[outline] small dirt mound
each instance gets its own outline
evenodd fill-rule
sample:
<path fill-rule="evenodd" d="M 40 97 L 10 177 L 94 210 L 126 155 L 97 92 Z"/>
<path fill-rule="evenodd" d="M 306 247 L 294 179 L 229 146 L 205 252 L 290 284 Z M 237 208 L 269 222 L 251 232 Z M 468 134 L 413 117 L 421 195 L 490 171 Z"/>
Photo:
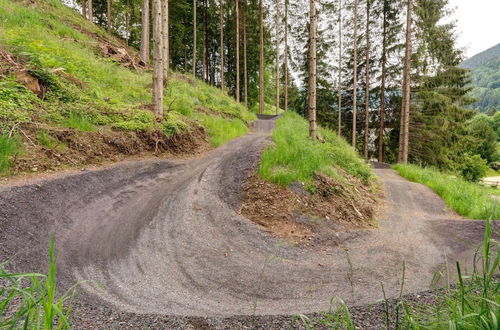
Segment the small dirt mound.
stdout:
<path fill-rule="evenodd" d="M 265 181 L 254 174 L 248 178 L 244 192 L 245 198 L 241 208 L 241 213 L 250 220 L 262 226 L 268 231 L 280 237 L 293 242 L 306 245 L 313 245 L 322 244 L 328 241 L 335 244 L 336 240 L 331 239 L 338 232 L 343 232 L 354 229 L 365 229 L 375 227 L 374 217 L 378 211 L 376 205 L 380 205 L 381 193 L 373 192 L 371 188 L 355 177 L 341 170 L 337 169 L 345 177 L 345 182 L 340 182 L 321 173 L 316 173 L 314 177 L 314 187 L 316 191 L 312 193 L 305 189 L 303 183 L 295 182 L 289 187 L 284 187 Z"/>

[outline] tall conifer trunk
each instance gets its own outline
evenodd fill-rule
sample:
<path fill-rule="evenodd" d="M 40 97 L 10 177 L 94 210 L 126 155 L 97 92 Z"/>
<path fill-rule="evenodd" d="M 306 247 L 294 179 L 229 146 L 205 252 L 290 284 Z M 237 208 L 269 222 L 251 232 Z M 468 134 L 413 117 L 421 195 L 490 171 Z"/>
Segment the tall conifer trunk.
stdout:
<path fill-rule="evenodd" d="M 247 52 L 247 17 L 248 5 L 247 0 L 245 0 L 245 3 L 243 19 L 243 44 L 244 50 L 243 48 L 244 64 L 244 101 L 245 107 L 248 107 L 248 73 Z"/>
<path fill-rule="evenodd" d="M 368 160 L 368 155 L 369 133 L 369 119 L 370 97 L 370 12 L 371 0 L 366 0 L 366 38 L 365 77 L 365 116 L 364 139 L 364 156 L 365 160 Z"/>
<path fill-rule="evenodd" d="M 220 86 L 222 91 L 224 91 L 225 87 L 224 76 L 224 0 L 220 0 Z"/>
<path fill-rule="evenodd" d="M 88 0 L 88 18 L 92 23 L 93 21 L 93 0 Z"/>
<path fill-rule="evenodd" d="M 263 0 L 259 0 L 259 113 L 262 114 L 264 113 L 264 92 L 265 94 L 264 87 L 264 34 L 263 11 Z"/>
<path fill-rule="evenodd" d="M 169 22 L 168 18 L 169 12 L 169 0 L 162 0 L 162 35 L 163 39 L 162 44 L 162 51 L 164 78 L 164 85 L 168 84 L 169 64 L 170 61 L 169 56 Z"/>
<path fill-rule="evenodd" d="M 342 30 L 342 0 L 339 0 L 339 46 L 338 69 L 338 133 L 337 131 L 338 136 L 342 136 Z"/>
<path fill-rule="evenodd" d="M 147 65 L 149 61 L 150 52 L 149 48 L 150 42 L 150 24 L 149 20 L 150 14 L 150 7 L 149 9 L 150 0 L 143 0 L 141 13 L 142 17 L 141 41 L 140 46 L 140 52 L 139 54 L 142 62 Z"/>
<path fill-rule="evenodd" d="M 387 71 L 386 69 L 387 63 L 387 2 L 388 0 L 384 0 L 383 9 L 383 20 L 382 43 L 381 73 L 380 100 L 380 120 L 378 152 L 378 161 L 383 163 L 384 157 L 384 144 L 385 122 L 385 101 L 386 81 L 386 77 Z"/>
<path fill-rule="evenodd" d="M 205 0 L 203 2 L 203 6 L 204 10 L 203 15 L 204 17 L 202 46 L 203 50 L 202 66 L 203 72 L 203 80 L 208 83 L 208 52 L 207 47 L 208 47 L 207 43 L 208 25 L 208 2 L 209 1 Z"/>
<path fill-rule="evenodd" d="M 82 0 L 82 16 L 87 19 L 87 0 Z"/>
<path fill-rule="evenodd" d="M 276 114 L 278 114 L 278 110 L 280 105 L 280 79 L 279 60 L 280 56 L 279 47 L 279 0 L 275 0 L 276 10 L 275 24 L 276 34 L 276 46 L 275 44 L 276 52 L 276 61 L 275 65 L 276 73 Z"/>
<path fill-rule="evenodd" d="M 312 139 L 317 137 L 316 109 L 316 76 L 317 72 L 316 63 L 317 49 L 316 51 L 317 25 L 317 20 L 315 0 L 310 0 L 310 15 L 309 38 L 309 57 L 308 80 L 308 106 L 309 128 L 309 135 Z"/>
<path fill-rule="evenodd" d="M 193 77 L 196 77 L 196 69 L 197 49 L 197 0 L 193 0 L 193 52 L 192 69 L 192 73 Z"/>
<path fill-rule="evenodd" d="M 164 74 L 163 57 L 163 32 L 162 21 L 163 23 L 162 15 L 162 0 L 153 0 L 153 102 L 154 114 L 158 117 L 163 117 L 163 92 L 164 88 L 163 83 Z"/>
<path fill-rule="evenodd" d="M 413 0 L 407 0 L 407 18 L 405 50 L 405 55 L 403 71 L 403 82 L 401 115 L 400 136 L 398 158 L 398 162 L 407 163 L 408 159 L 409 131 L 410 101 L 411 76 L 410 75 L 411 63 L 412 43 L 411 38 L 412 22 Z"/>
<path fill-rule="evenodd" d="M 357 121 L 357 90 L 358 86 L 357 73 L 357 64 L 358 66 L 357 59 L 358 51 L 357 47 L 358 45 L 357 41 L 358 33 L 358 8 L 359 0 L 354 0 L 354 32 L 353 39 L 354 37 L 353 44 L 353 88 L 352 123 L 352 147 L 356 148 Z"/>
<path fill-rule="evenodd" d="M 284 61 L 285 61 L 284 66 L 284 73 L 285 77 L 284 86 L 284 108 L 285 112 L 288 111 L 288 78 L 289 74 L 288 69 L 288 1 L 290 0 L 285 0 L 285 37 L 284 35 L 285 40 Z"/>
<path fill-rule="evenodd" d="M 236 101 L 240 103 L 240 54 L 239 49 L 240 43 L 239 28 L 239 0 L 235 0 L 236 2 L 235 6 L 236 26 L 236 92 Z"/>
<path fill-rule="evenodd" d="M 110 31 L 111 31 L 112 27 L 112 0 L 107 0 L 107 30 Z"/>

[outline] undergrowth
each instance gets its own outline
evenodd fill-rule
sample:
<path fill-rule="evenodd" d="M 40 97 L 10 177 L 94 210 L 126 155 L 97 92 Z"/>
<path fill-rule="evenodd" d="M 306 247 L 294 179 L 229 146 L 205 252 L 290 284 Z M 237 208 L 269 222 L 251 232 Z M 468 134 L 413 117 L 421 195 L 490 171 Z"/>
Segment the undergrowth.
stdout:
<path fill-rule="evenodd" d="M 321 172 L 337 180 L 342 180 L 342 175 L 338 169 L 342 170 L 361 179 L 364 183 L 368 183 L 372 177 L 372 170 L 345 141 L 330 130 L 320 128 L 319 131 L 325 142 L 308 138 L 308 124 L 304 119 L 294 112 L 286 112 L 277 122 L 277 126 L 273 134 L 274 145 L 266 149 L 263 154 L 259 169 L 260 175 L 265 179 L 283 185 L 288 185 L 296 181 L 311 184 L 315 172 Z"/>
<path fill-rule="evenodd" d="M 56 264 L 54 246 L 54 238 L 52 238 L 49 253 L 49 267 L 48 274 L 34 273 L 10 273 L 5 270 L 5 263 L 0 264 L 0 328 L 19 329 L 17 328 L 30 329 L 66 329 L 70 327 L 69 317 L 72 309 L 71 304 L 71 300 L 74 296 L 74 290 L 71 289 L 63 295 L 58 295 L 56 277 Z"/>
<path fill-rule="evenodd" d="M 0 174 L 4 172 L 9 168 L 10 164 L 10 158 L 15 155 L 20 151 L 21 147 L 17 137 L 9 137 L 8 134 L 0 134 Z"/>
<path fill-rule="evenodd" d="M 489 193 L 482 187 L 475 183 L 468 182 L 460 178 L 455 178 L 443 173 L 428 168 L 424 168 L 414 165 L 409 165 L 397 164 L 392 167 L 402 176 L 408 180 L 426 185 L 443 198 L 450 208 L 465 217 L 473 219 L 486 219 L 491 216 L 494 220 L 500 219 L 500 209 L 494 207 L 495 203 Z"/>
<path fill-rule="evenodd" d="M 162 131 L 167 138 L 180 133 L 188 133 L 197 120 L 204 125 L 214 145 L 218 146 L 230 139 L 244 134 L 248 131 L 247 126 L 256 117 L 253 113 L 217 88 L 190 76 L 172 72 L 165 92 L 164 107 L 165 117 L 158 121 L 148 109 L 151 102 L 151 72 L 147 69 L 132 70 L 103 55 L 99 48 L 105 39 L 118 47 L 124 47 L 131 56 L 136 55 L 136 51 L 57 0 L 38 1 L 29 5 L 12 0 L 0 0 L 0 15 L 1 19 L 0 42 L 2 49 L 12 54 L 17 62 L 17 67 L 0 73 L 0 134 L 25 125 L 36 126 L 51 126 L 57 129 L 72 128 L 85 132 L 99 131 L 100 126 L 113 130 L 136 131 Z M 41 99 L 16 80 L 15 75 L 18 70 L 24 70 L 39 81 L 43 88 L 44 94 Z M 4 150 L 5 141 L 0 147 L 0 168 L 9 165 L 8 157 L 12 155 L 11 148 Z M 45 148 L 52 143 L 41 135 L 32 140 Z M 25 143 L 31 148 L 33 143 L 24 139 L 24 135 L 19 134 L 19 144 Z"/>

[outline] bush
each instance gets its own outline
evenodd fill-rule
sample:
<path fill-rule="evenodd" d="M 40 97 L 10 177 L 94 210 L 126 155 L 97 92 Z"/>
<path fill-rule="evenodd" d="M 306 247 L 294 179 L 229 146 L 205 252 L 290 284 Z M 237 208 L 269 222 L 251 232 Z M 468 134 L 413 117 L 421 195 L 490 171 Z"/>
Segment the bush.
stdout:
<path fill-rule="evenodd" d="M 468 156 L 467 154 L 463 157 L 463 161 L 460 165 L 460 169 L 462 177 L 466 180 L 472 182 L 479 182 L 487 173 L 489 168 L 486 160 L 482 159 L 479 155 Z"/>

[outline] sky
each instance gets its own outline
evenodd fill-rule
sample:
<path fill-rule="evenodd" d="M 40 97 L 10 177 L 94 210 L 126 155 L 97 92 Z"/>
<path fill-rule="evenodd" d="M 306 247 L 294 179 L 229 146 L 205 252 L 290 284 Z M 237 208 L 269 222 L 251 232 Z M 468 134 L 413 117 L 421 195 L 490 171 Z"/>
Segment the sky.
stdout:
<path fill-rule="evenodd" d="M 467 48 L 465 51 L 466 56 L 470 57 L 495 45 L 500 43 L 500 0 L 449 0 L 450 6 L 456 10 L 453 16 L 457 21 L 458 46 Z"/>

